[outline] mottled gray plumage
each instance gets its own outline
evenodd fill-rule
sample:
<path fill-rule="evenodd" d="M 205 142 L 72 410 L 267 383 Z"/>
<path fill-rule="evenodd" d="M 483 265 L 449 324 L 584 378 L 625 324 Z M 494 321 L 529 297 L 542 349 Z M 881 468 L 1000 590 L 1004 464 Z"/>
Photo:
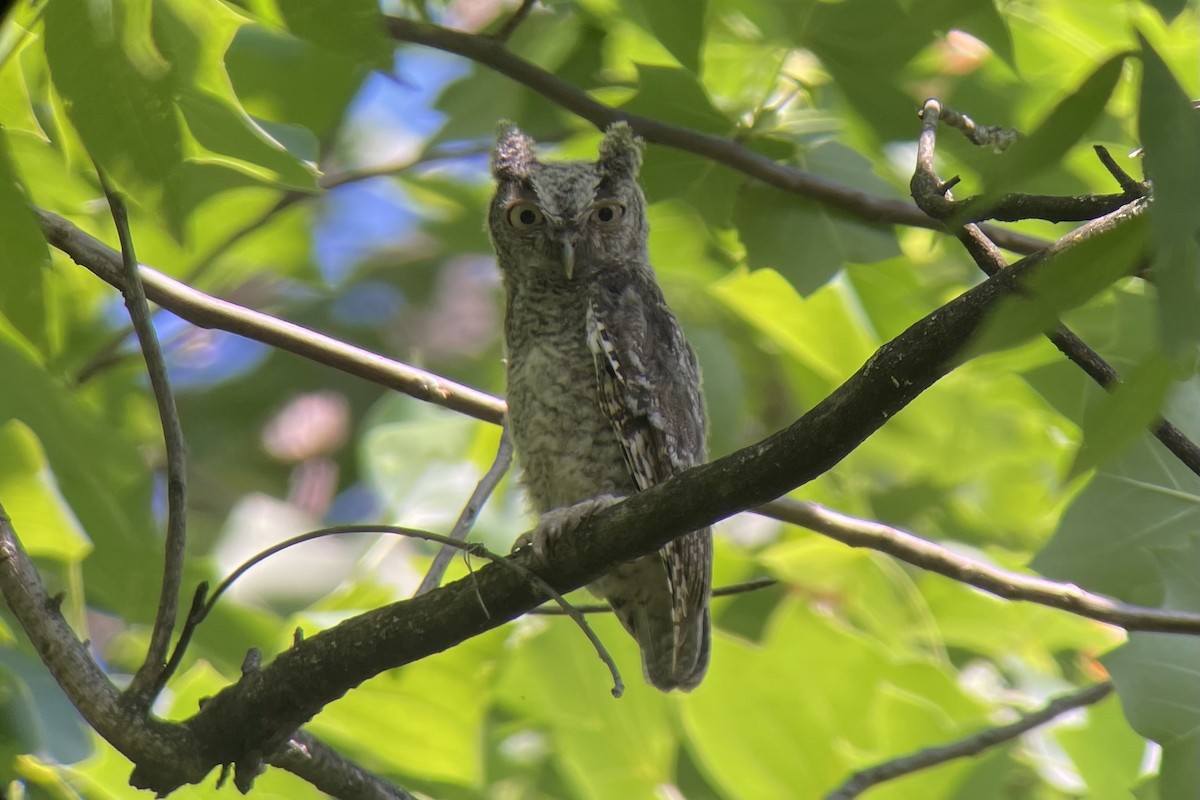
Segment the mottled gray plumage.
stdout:
<path fill-rule="evenodd" d="M 488 213 L 488 226 L 497 254 L 507 298 L 506 323 L 509 421 L 526 488 L 543 521 L 538 532 L 556 534 L 605 502 L 644 489 L 706 460 L 706 423 L 697 362 L 662 294 L 648 260 L 645 200 L 636 179 L 641 163 L 641 143 L 624 122 L 611 125 L 602 142 L 598 161 L 543 163 L 536 159 L 533 141 L 512 125 L 502 122 L 492 157 L 492 169 L 498 185 Z M 656 554 L 623 564 L 588 587 L 611 604 L 619 620 L 639 643 L 646 680 L 662 690 L 695 688 L 706 671 L 710 651 L 711 531 L 707 528 L 675 540 Z"/>

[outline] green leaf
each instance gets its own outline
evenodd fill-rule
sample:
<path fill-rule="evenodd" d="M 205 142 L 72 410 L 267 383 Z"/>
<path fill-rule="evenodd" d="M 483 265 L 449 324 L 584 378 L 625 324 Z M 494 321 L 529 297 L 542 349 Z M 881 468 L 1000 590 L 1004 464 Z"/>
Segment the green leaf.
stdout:
<path fill-rule="evenodd" d="M 15 650 L 0 648 L 1 701 L 6 706 L 0 714 L 0 727 L 8 728 L 0 733 L 0 742 L 12 743 L 17 733 L 23 746 L 19 753 L 46 755 L 63 764 L 82 760 L 91 754 L 93 746 L 88 726 L 44 665 L 29 654 Z"/>
<path fill-rule="evenodd" d="M 637 64 L 638 76 L 638 90 L 636 95 L 621 108 L 625 111 L 704 132 L 720 135 L 728 134 L 734 127 L 732 121 L 714 106 L 705 89 L 695 75 L 681 68 L 641 64 Z"/>
<path fill-rule="evenodd" d="M 979 211 L 987 207 L 1004 193 L 1014 190 L 1038 174 L 1059 164 L 1067 153 L 1101 116 L 1119 80 L 1126 56 L 1122 54 L 1108 59 L 1077 87 L 1063 98 L 1033 132 L 1017 141 L 987 168 L 981 176 L 985 189 L 973 211 Z"/>
<path fill-rule="evenodd" d="M 650 32 L 656 36 L 661 44 L 675 57 L 684 68 L 694 73 L 700 72 L 700 54 L 704 41 L 707 5 L 707 0 L 639 0 L 634 7 L 644 18 Z"/>
<path fill-rule="evenodd" d="M 48 3 L 44 17 L 46 56 L 54 84 L 66 103 L 66 112 L 92 157 L 118 181 L 132 173 L 142 183 L 164 192 L 167 209 L 171 209 L 171 176 L 182 160 L 181 134 L 172 101 L 171 65 L 159 54 L 149 36 L 148 24 L 150 9 L 148 0 L 115 3 L 110 0 L 95 0 L 84 4 Z M 182 221 L 169 210 L 168 217 L 178 224 Z"/>
<path fill-rule="evenodd" d="M 659 786 L 672 780 L 678 742 L 669 717 L 669 698 L 643 683 L 636 646 L 610 614 L 591 618 L 594 629 L 611 653 L 625 677 L 626 692 L 618 702 L 610 694 L 609 674 L 591 646 L 569 620 L 554 617 L 537 623 L 535 628 L 512 643 L 513 653 L 506 661 L 498 682 L 497 699 L 509 713 L 520 714 L 529 729 L 544 731 L 551 761 L 573 792 L 570 796 L 599 800 L 610 798 L 653 799 Z"/>
<path fill-rule="evenodd" d="M 818 392 L 826 393 L 848 377 L 874 352 L 877 344 L 855 319 L 855 301 L 846 288 L 837 284 L 829 284 L 807 298 L 802 298 L 782 276 L 773 270 L 761 270 L 748 274 L 735 274 L 711 287 L 712 294 L 766 336 L 773 346 L 790 355 L 821 379 Z"/>
<path fill-rule="evenodd" d="M 297 36 L 346 57 L 358 60 L 374 69 L 390 71 L 395 45 L 386 35 L 383 16 L 377 0 L 305 0 L 305 2 L 281 2 L 278 8 L 290 31 Z"/>
<path fill-rule="evenodd" d="M 1158 564 L 1150 556 L 1148 548 L 1176 545 L 1187 540 L 1200 526 L 1200 479 L 1147 434 L 1118 458 L 1102 466 L 1085 489 L 1077 495 L 1063 515 L 1054 535 L 1032 562 L 1031 567 L 1047 577 L 1067 581 L 1138 604 L 1157 605 L 1163 596 L 1163 581 Z"/>
<path fill-rule="evenodd" d="M 1143 251 L 1146 229 L 1145 216 L 1139 216 L 1088 238 L 1075 241 L 1051 256 L 1021 283 L 1020 290 L 1003 299 L 964 349 L 963 359 L 968 360 L 984 353 L 1012 347 L 1035 335 L 1051 330 L 1063 313 L 1082 304 L 1134 269 Z"/>
<path fill-rule="evenodd" d="M 828 205 L 792 195 L 758 183 L 750 183 L 743 188 L 737 198 L 733 219 L 746 250 L 748 264 L 753 269 L 772 268 L 787 278 L 802 295 L 810 294 L 851 263 L 872 263 L 899 255 L 899 250 L 891 227 L 867 225 L 855 218 L 832 209 Z M 840 145 L 826 143 L 807 154 L 806 165 L 819 174 L 858 185 L 880 185 L 863 159 Z"/>
<path fill-rule="evenodd" d="M 234 37 L 225 56 L 226 67 L 237 94 L 251 114 L 260 119 L 274 123 L 301 125 L 318 139 L 325 137 L 341 121 L 347 106 L 366 74 L 365 68 L 356 60 L 321 48 L 291 35 L 251 24 L 241 27 Z"/>
<path fill-rule="evenodd" d="M 1187 6 L 1189 0 L 1146 0 L 1150 5 L 1157 10 L 1165 22 L 1169 23 L 1173 22 L 1178 15 L 1182 13 Z"/>
<path fill-rule="evenodd" d="M 1200 156 L 1200 117 L 1165 63 L 1146 38 L 1139 32 L 1143 68 L 1138 125 L 1148 175 L 1152 181 L 1155 201 L 1149 208 L 1154 258 L 1155 281 L 1159 291 L 1159 326 L 1164 352 L 1171 358 L 1191 356 L 1200 337 L 1200 248 L 1196 240 L 1200 229 Z"/>
<path fill-rule="evenodd" d="M 492 631 L 441 654 L 377 676 L 324 709 L 312 725 L 313 732 L 342 752 L 369 752 L 371 763 L 383 765 L 388 772 L 399 774 L 435 784 L 481 789 L 485 780 L 482 746 L 484 721 L 492 703 L 492 689 L 497 659 L 504 651 L 507 631 Z M 363 740 L 364 730 L 387 730 L 387 738 L 379 740 Z"/>
<path fill-rule="evenodd" d="M 1082 443 L 1067 474 L 1068 480 L 1106 462 L 1128 447 L 1157 417 L 1173 381 L 1175 370 L 1171 362 L 1160 356 L 1148 358 L 1137 370 L 1129 374 L 1115 389 L 1090 408 L 1084 422 Z"/>
<path fill-rule="evenodd" d="M 191 156 L 191 160 L 207 160 L 252 175 L 263 181 L 291 188 L 310 189 L 316 185 L 313 170 L 300 159 L 289 152 L 250 119 L 235 94 L 225 67 L 225 54 L 246 19 L 215 0 L 171 0 L 156 5 L 154 24 L 155 38 L 163 52 L 169 54 L 172 63 L 175 100 L 189 130 L 206 153 Z M 202 199 L 189 182 L 189 209 Z"/>
<path fill-rule="evenodd" d="M 961 736 L 961 726 L 979 723 L 980 709 L 943 669 L 926 662 L 900 660 L 894 652 L 799 603 L 789 600 L 774 613 L 766 640 L 757 646 L 718 632 L 713 637 L 713 665 L 704 683 L 683 705 L 683 723 L 695 758 L 719 788 L 736 797 L 820 797 L 857 767 Z M 942 792 L 910 793 L 906 796 L 940 796 Z"/>
<path fill-rule="evenodd" d="M 35 434 L 44 450 L 59 490 L 96 547 L 83 564 L 89 602 L 139 620 L 147 618 L 155 607 L 161 571 L 161 547 L 150 512 L 150 473 L 129 434 L 119 430 L 53 378 L 0 330 L 0 373 L 6 377 L 6 391 L 0 393 L 0 421 L 19 420 L 22 426 Z M 78 543 L 61 531 L 46 547 L 64 547 L 63 553 L 74 553 Z M 18 536 L 26 537 L 25 526 L 17 526 Z"/>
<path fill-rule="evenodd" d="M 1070 757 L 1076 769 L 1087 785 L 1090 800 L 1129 800 L 1131 788 L 1136 784 L 1145 755 L 1146 741 L 1133 731 L 1122 712 L 1118 696 L 1110 696 L 1101 702 L 1086 708 L 1087 723 L 1082 727 L 1055 727 L 1052 733 Z"/>
<path fill-rule="evenodd" d="M 0 452 L 5 454 L 0 463 L 0 500 L 20 535 L 23 546 L 30 555 L 71 563 L 79 562 L 91 549 L 91 543 L 76 517 L 61 495 L 37 437 L 29 427 L 17 420 L 11 419 L 0 424 Z"/>
<path fill-rule="evenodd" d="M 46 322 L 47 307 L 43 283 L 49 256 L 42 232 L 27 203 L 20 180 L 12 161 L 7 132 L 0 130 L 0 219 L 4 219 L 4 244 L 0 251 L 0 314 L 6 317 L 18 331 L 44 353 L 49 349 L 48 334 Z"/>

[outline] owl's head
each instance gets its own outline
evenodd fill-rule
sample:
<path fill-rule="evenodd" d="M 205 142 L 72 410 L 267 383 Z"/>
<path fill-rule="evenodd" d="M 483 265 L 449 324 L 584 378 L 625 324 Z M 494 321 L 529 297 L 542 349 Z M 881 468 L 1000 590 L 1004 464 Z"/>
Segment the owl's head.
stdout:
<path fill-rule="evenodd" d="M 492 171 L 498 185 L 488 213 L 488 227 L 503 271 L 509 275 L 524 270 L 525 276 L 559 284 L 584 279 L 597 272 L 636 263 L 645 264 L 647 229 L 644 198 L 636 179 L 642 160 L 642 144 L 625 122 L 611 124 L 603 138 L 596 161 L 539 162 L 533 141 L 510 122 L 501 122 L 491 158 Z"/>

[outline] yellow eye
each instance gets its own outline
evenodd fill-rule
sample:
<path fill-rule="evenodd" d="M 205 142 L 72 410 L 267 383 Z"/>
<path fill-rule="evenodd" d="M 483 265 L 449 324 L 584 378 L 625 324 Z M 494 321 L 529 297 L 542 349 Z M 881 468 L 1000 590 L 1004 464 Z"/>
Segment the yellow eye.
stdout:
<path fill-rule="evenodd" d="M 591 221 L 603 225 L 607 225 L 615 223 L 621 219 L 625 213 L 625 208 L 623 204 L 615 201 L 600 201 L 593 209 L 590 216 Z"/>
<path fill-rule="evenodd" d="M 544 216 L 541 210 L 534 204 L 527 202 L 519 202 L 512 205 L 507 212 L 507 220 L 510 226 L 519 231 L 526 231 L 540 225 L 544 222 Z"/>

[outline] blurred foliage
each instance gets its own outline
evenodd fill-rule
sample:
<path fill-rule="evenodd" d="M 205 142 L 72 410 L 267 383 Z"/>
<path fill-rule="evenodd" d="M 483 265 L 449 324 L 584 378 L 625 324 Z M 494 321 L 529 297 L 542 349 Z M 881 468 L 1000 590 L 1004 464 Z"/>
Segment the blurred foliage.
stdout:
<path fill-rule="evenodd" d="M 105 169 L 128 200 L 140 260 L 203 289 L 500 395 L 500 291 L 481 222 L 489 184 L 484 157 L 497 117 L 514 118 L 556 157 L 591 157 L 600 133 L 529 90 L 467 61 L 386 40 L 378 6 L 475 32 L 497 30 L 511 2 L 377 3 L 373 0 L 55 0 L 17 3 L 0 32 L 0 375 L 0 500 L 72 623 L 118 682 L 139 664 L 158 592 L 163 511 L 162 436 L 118 294 L 45 244 L 27 203 L 54 211 L 112 245 L 117 244 L 93 165 Z M 1005 567 L 1030 570 L 1133 602 L 1200 612 L 1200 481 L 1141 430 L 1160 410 L 1199 440 L 1196 118 L 1185 106 L 1198 93 L 1197 4 L 1188 0 L 842 0 L 580 0 L 538 4 L 509 42 L 512 51 L 617 107 L 727 137 L 763 154 L 879 197 L 906 197 L 921 100 L 932 95 L 982 121 L 1034 133 L 1012 154 L 975 150 L 948 131 L 939 138 L 939 172 L 963 177 L 960 193 L 1019 191 L 1061 194 L 1117 190 L 1087 145 L 1105 143 L 1135 176 L 1142 165 L 1123 155 L 1141 142 L 1161 197 L 1148 224 L 1056 261 L 1034 293 L 1001 312 L 971 361 L 935 385 L 834 469 L 794 494 L 915 532 Z M 1121 632 L 1036 605 L 1015 604 L 791 527 L 748 516 L 718 525 L 717 584 L 770 574 L 779 587 L 716 602 L 713 669 L 694 695 L 664 697 L 640 683 L 635 646 L 611 618 L 595 623 L 630 684 L 617 702 L 588 643 L 562 618 L 530 617 L 361 686 L 322 712 L 310 728 L 349 757 L 409 789 L 440 798 L 818 798 L 858 768 L 970 734 L 1111 672 L 1120 695 L 973 760 L 949 763 L 869 790 L 867 798 L 1180 798 L 1200 796 L 1200 644 L 1191 638 Z M 821 401 L 886 341 L 981 279 L 956 242 L 925 230 L 891 228 L 762 185 L 702 157 L 651 145 L 644 170 L 655 266 L 704 366 L 715 456 L 757 441 Z M 324 522 L 379 521 L 446 531 L 494 454 L 498 430 L 221 332 L 197 330 L 162 311 L 156 321 L 167 348 L 190 453 L 189 586 L 224 574 L 257 550 Z M 313 543 L 255 568 L 203 626 L 158 711 L 177 720 L 235 677 L 246 648 L 281 651 L 298 625 L 309 632 L 412 593 L 433 553 L 421 543 L 359 536 Z M 0 786 L 20 780 L 27 798 L 132 798 L 128 763 L 78 719 L 5 611 L 0 632 Z M 1035 334 L 1060 315 L 1132 381 L 1109 398 Z M 484 509 L 473 535 L 498 550 L 532 524 L 511 475 Z M 1105 265 L 1151 241 L 1162 293 Z M 254 797 L 322 797 L 295 777 L 272 769 L 256 784 Z M 1030 221 L 1012 228 L 1055 239 L 1068 228 Z M 174 797 L 213 797 L 212 785 L 181 790 Z"/>

